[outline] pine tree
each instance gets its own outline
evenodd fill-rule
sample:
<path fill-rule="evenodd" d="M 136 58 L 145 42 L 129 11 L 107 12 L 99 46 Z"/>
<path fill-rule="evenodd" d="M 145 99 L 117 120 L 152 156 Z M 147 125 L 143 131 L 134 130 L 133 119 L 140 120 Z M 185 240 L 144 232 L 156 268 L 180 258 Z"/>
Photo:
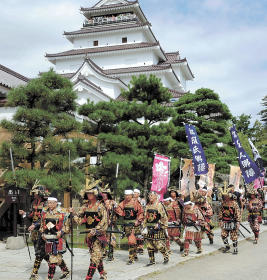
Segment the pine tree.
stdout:
<path fill-rule="evenodd" d="M 119 119 L 115 120 L 114 130 L 111 132 L 99 133 L 99 140 L 104 144 L 106 151 L 103 155 L 101 169 L 102 174 L 108 178 L 115 175 L 116 164 L 120 163 L 120 175 L 118 183 L 120 189 L 131 186 L 138 186 L 147 191 L 151 180 L 153 157 L 154 159 L 154 153 L 158 153 L 168 155 L 170 148 L 173 143 L 172 135 L 174 131 L 174 125 L 168 121 L 173 116 L 174 112 L 172 108 L 166 106 L 171 97 L 168 89 L 164 88 L 159 78 L 153 75 L 148 76 L 141 75 L 138 77 L 133 77 L 127 90 L 123 92 L 125 101 L 115 103 L 120 109 Z"/>
<path fill-rule="evenodd" d="M 236 160 L 236 153 L 232 145 L 231 137 L 229 131 L 230 122 L 232 118 L 232 116 L 227 106 L 221 102 L 219 96 L 212 89 L 202 88 L 193 93 L 189 93 L 181 97 L 175 105 L 175 109 L 177 114 L 172 123 L 175 125 L 176 129 L 175 138 L 176 142 L 172 151 L 175 156 L 181 158 L 192 158 L 187 142 L 184 124 L 189 123 L 195 126 L 207 159 L 208 163 L 216 163 L 216 170 L 221 173 L 229 173 L 229 164 L 238 164 Z"/>
<path fill-rule="evenodd" d="M 77 97 L 72 88 L 72 84 L 68 79 L 64 78 L 51 70 L 43 74 L 38 78 L 31 80 L 26 86 L 22 86 L 11 90 L 8 94 L 7 106 L 18 107 L 12 121 L 3 120 L 0 125 L 12 133 L 12 137 L 11 142 L 4 142 L 1 148 L 1 167 L 10 169 L 10 165 L 9 148 L 12 148 L 15 167 L 17 168 L 16 175 L 19 186 L 31 188 L 36 178 L 42 183 L 52 190 L 61 190 L 68 186 L 68 181 L 69 177 L 68 170 L 68 154 L 70 149 L 72 158 L 77 158 L 77 150 L 75 145 L 68 135 L 73 131 L 77 130 L 79 126 L 70 113 L 76 110 L 76 105 L 75 101 Z M 74 187 L 79 188 L 84 177 L 80 170 L 73 168 L 73 181 Z M 8 184 L 12 184 L 12 175 L 7 171 L 5 178 Z"/>

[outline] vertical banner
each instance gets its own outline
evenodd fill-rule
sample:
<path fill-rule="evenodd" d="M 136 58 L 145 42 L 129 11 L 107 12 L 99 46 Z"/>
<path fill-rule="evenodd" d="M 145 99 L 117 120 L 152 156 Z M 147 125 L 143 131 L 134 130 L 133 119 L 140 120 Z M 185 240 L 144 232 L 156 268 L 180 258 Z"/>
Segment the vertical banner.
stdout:
<path fill-rule="evenodd" d="M 235 185 L 234 186 L 234 190 L 239 190 L 240 181 L 241 177 L 241 170 L 239 166 L 234 166 L 230 165 L 230 169 L 229 184 Z"/>
<path fill-rule="evenodd" d="M 194 126 L 189 124 L 185 124 L 185 128 L 188 142 L 193 157 L 194 173 L 196 175 L 207 174 L 208 172 L 208 166 L 204 152 L 201 144 L 198 137 L 196 130 Z"/>
<path fill-rule="evenodd" d="M 182 175 L 181 186 L 181 193 L 185 196 L 190 195 L 195 189 L 195 179 L 193 163 L 191 159 L 183 159 L 184 163 L 184 165 L 182 169 L 183 177 Z"/>
<path fill-rule="evenodd" d="M 214 181 L 213 183 L 215 172 L 215 164 L 208 164 L 209 169 L 207 174 L 204 174 L 200 175 L 200 177 L 198 183 L 200 187 L 201 188 L 205 186 L 206 184 L 208 191 L 208 196 L 211 196 L 214 185 Z"/>
<path fill-rule="evenodd" d="M 242 175 L 244 179 L 246 184 L 249 184 L 255 180 L 259 177 L 261 173 L 259 168 L 254 161 L 251 160 L 251 159 L 245 151 L 241 144 L 240 140 L 236 131 L 235 126 L 234 126 L 230 128 L 230 132 L 232 137 L 233 144 L 235 145 L 238 155 L 238 159 L 240 168 L 242 172 Z"/>
<path fill-rule="evenodd" d="M 156 154 L 154 158 L 153 167 L 152 182 L 151 191 L 154 191 L 160 194 L 160 200 L 163 200 L 163 196 L 167 190 L 168 186 L 169 186 L 170 172 L 170 158 L 166 156 Z"/>
<path fill-rule="evenodd" d="M 265 171 L 264 170 L 263 163 L 263 161 L 258 151 L 251 140 L 252 139 L 248 139 L 249 143 L 253 153 L 255 163 L 257 164 L 261 172 Z"/>

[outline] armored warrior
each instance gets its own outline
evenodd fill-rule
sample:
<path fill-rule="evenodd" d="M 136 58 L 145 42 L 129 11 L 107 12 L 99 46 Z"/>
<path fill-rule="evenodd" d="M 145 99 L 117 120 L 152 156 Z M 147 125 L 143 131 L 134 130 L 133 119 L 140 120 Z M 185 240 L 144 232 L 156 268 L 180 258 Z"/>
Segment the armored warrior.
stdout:
<path fill-rule="evenodd" d="M 53 280 L 57 265 L 59 266 L 63 273 L 60 279 L 64 279 L 68 277 L 70 273 L 67 267 L 62 255 L 66 252 L 66 242 L 64 238 L 64 235 L 69 233 L 70 229 L 69 224 L 69 219 L 67 214 L 62 212 L 57 206 L 57 199 L 53 197 L 48 198 L 47 208 L 42 212 L 41 217 L 41 223 L 40 230 L 42 237 L 45 242 L 45 249 L 46 253 L 49 257 L 49 261 L 48 280 Z"/>
<path fill-rule="evenodd" d="M 249 189 L 247 194 L 248 196 L 247 208 L 249 212 L 248 215 L 248 221 L 253 232 L 255 237 L 254 243 L 257 244 L 259 236 L 260 226 L 258 219 L 258 218 L 261 214 L 261 209 L 262 211 L 263 205 L 261 200 L 258 196 L 258 193 L 256 189 L 250 188 L 252 189 Z"/>
<path fill-rule="evenodd" d="M 222 204 L 219 213 L 219 224 L 221 228 L 221 236 L 225 247 L 223 251 L 225 253 L 229 251 L 230 250 L 230 246 L 228 242 L 228 237 L 230 233 L 230 235 L 231 241 L 232 239 L 234 249 L 233 254 L 237 254 L 238 252 L 238 232 L 241 220 L 241 216 L 240 209 L 237 203 L 233 194 L 233 189 L 232 188 L 222 191 Z"/>
<path fill-rule="evenodd" d="M 45 206 L 47 200 L 48 192 L 44 186 L 40 185 L 38 181 L 36 181 L 31 191 L 30 190 L 30 195 L 34 197 L 32 202 L 30 211 L 26 212 L 22 210 L 19 210 L 20 215 L 25 219 L 31 220 L 31 224 L 28 229 L 31 234 L 31 238 L 34 246 L 35 256 L 34 266 L 30 278 L 30 280 L 38 279 L 38 271 L 40 267 L 42 260 L 45 259 L 48 263 L 49 257 L 45 252 L 45 243 L 41 236 L 40 232 L 39 232 L 41 220 L 41 215 L 42 211 Z"/>
<path fill-rule="evenodd" d="M 207 199 L 207 188 L 205 185 L 204 187 L 199 189 L 195 197 L 195 202 L 204 218 L 205 224 L 202 228 L 202 234 L 206 233 L 208 237 L 210 244 L 213 244 L 213 231 L 212 233 L 213 226 L 211 220 L 213 213 L 212 207 L 211 206 Z"/>
<path fill-rule="evenodd" d="M 107 279 L 107 274 L 104 269 L 103 263 L 104 253 L 105 247 L 107 244 L 106 232 L 108 227 L 107 212 L 105 207 L 101 201 L 102 198 L 99 191 L 99 185 L 100 180 L 96 180 L 90 184 L 86 184 L 85 189 L 80 193 L 85 200 L 85 204 L 79 209 L 78 215 L 74 215 L 74 221 L 79 224 L 85 224 L 86 228 L 86 235 L 85 240 L 89 248 L 90 255 L 91 255 L 89 268 L 87 275 L 85 279 L 88 280 L 92 279 L 94 274 L 97 268 L 100 275 L 100 279 Z M 71 208 L 70 211 L 74 211 Z"/>
<path fill-rule="evenodd" d="M 112 198 L 111 191 L 108 186 L 107 184 L 102 190 L 101 188 L 101 193 L 103 200 L 103 202 L 107 212 L 108 226 L 112 231 L 112 227 L 115 222 L 116 218 L 115 213 L 116 202 Z M 107 234 L 108 246 L 109 251 L 108 249 L 107 251 L 107 246 L 104 254 L 105 258 L 106 256 L 108 257 L 108 261 L 110 261 L 114 260 L 113 253 L 114 253 L 114 249 L 116 246 L 116 237 L 114 233 L 109 233 Z"/>
<path fill-rule="evenodd" d="M 144 254 L 144 239 L 142 235 L 138 235 L 137 238 L 137 252 L 142 255 Z M 140 204 L 144 209 L 144 205 L 142 205 L 142 201 L 140 197 L 141 192 L 140 191 L 139 189 L 134 189 L 134 198 L 137 202 L 141 203 Z"/>
<path fill-rule="evenodd" d="M 205 223 L 204 218 L 199 209 L 198 206 L 193 203 L 190 199 L 190 197 L 186 197 L 184 201 L 184 209 L 182 217 L 182 220 L 185 228 L 184 231 L 185 235 L 184 240 L 184 252 L 183 257 L 187 256 L 189 253 L 189 247 L 193 240 L 197 248 L 197 254 L 200 254 L 202 251 L 202 243 L 201 245 L 202 237 L 202 233 L 201 229 L 204 225 Z"/>
<path fill-rule="evenodd" d="M 169 255 L 168 250 L 166 244 L 167 236 L 168 220 L 167 213 L 162 203 L 159 202 L 159 195 L 155 192 L 150 192 L 148 198 L 149 200 L 145 210 L 144 228 L 143 232 L 145 239 L 147 243 L 147 248 L 150 262 L 146 266 L 155 265 L 155 252 L 160 251 L 164 258 L 164 264 L 167 264 L 169 260 Z"/>
<path fill-rule="evenodd" d="M 179 207 L 177 202 L 175 201 L 170 197 L 164 199 L 164 205 L 167 212 L 168 218 L 168 234 L 167 247 L 170 253 L 170 241 L 175 241 L 180 247 L 180 251 L 182 252 L 184 248 L 184 244 L 183 243 L 180 239 L 180 234 L 181 234 L 180 230 L 181 224 L 181 211 Z"/>
<path fill-rule="evenodd" d="M 133 191 L 131 190 L 125 190 L 125 196 L 124 200 L 120 203 L 116 209 L 116 213 L 123 218 L 123 226 L 125 234 L 128 239 L 129 251 L 129 256 L 128 265 L 133 264 L 135 260 L 138 260 L 137 253 L 137 237 L 141 235 L 141 224 L 143 220 L 144 216 L 144 212 L 142 207 L 140 203 L 136 201 L 133 197 Z"/>

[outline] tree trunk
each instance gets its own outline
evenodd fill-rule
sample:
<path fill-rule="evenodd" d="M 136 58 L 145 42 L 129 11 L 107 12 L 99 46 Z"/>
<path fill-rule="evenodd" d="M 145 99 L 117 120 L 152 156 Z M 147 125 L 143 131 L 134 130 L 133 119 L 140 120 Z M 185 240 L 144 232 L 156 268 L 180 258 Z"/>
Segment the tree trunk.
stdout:
<path fill-rule="evenodd" d="M 35 155 L 36 149 L 35 142 L 32 142 L 31 144 L 32 148 L 31 159 L 31 168 L 33 171 L 35 164 L 34 163 L 35 159 Z"/>
<path fill-rule="evenodd" d="M 148 192 L 149 192 L 148 186 L 149 188 L 149 181 L 148 183 L 149 177 L 149 175 L 147 169 L 145 173 L 144 186 L 144 196 L 146 197 Z"/>
<path fill-rule="evenodd" d="M 97 140 L 97 160 L 96 165 L 98 165 L 98 167 L 101 163 L 101 142 L 98 138 Z"/>

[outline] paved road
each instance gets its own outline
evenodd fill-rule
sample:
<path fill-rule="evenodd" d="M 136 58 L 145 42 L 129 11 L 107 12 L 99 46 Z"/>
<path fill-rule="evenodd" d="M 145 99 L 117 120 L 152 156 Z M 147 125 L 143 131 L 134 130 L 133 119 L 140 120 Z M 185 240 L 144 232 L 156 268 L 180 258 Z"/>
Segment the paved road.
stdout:
<path fill-rule="evenodd" d="M 192 280 L 190 279 L 199 280 L 207 280 L 211 279 L 216 280 L 223 280 L 227 279 L 232 280 L 267 280 L 267 231 L 261 234 L 259 243 L 256 245 L 252 244 L 252 239 L 242 241 L 239 245 L 239 255 L 233 255 L 230 253 L 224 254 L 218 251 L 205 256 L 181 263 L 174 267 L 170 268 L 164 272 L 154 274 L 139 278 L 143 280 L 153 279 L 154 280 L 174 280 L 181 279 Z"/>
<path fill-rule="evenodd" d="M 105 268 L 108 274 L 108 280 L 131 280 L 142 279 L 153 279 L 170 280 L 175 279 L 188 280 L 192 279 L 197 280 L 205 279 L 206 280 L 216 280 L 225 279 L 230 280 L 243 279 L 241 280 L 267 279 L 267 254 L 267 225 L 261 227 L 260 244 L 254 246 L 251 241 L 244 241 L 240 246 L 240 254 L 236 256 L 229 254 L 225 255 L 216 251 L 222 246 L 219 228 L 214 230 L 214 244 L 210 245 L 207 237 L 203 241 L 203 252 L 200 259 L 198 254 L 197 256 L 195 246 L 191 247 L 186 263 L 185 258 L 181 257 L 177 244 L 172 244 L 172 253 L 170 261 L 167 265 L 162 264 L 163 258 L 161 254 L 156 254 L 156 266 L 145 267 L 148 261 L 147 253 L 139 257 L 139 261 L 130 266 L 126 264 L 128 257 L 128 252 L 121 250 L 115 250 L 115 262 L 105 262 Z M 9 250 L 5 249 L 5 244 L 0 242 L 0 280 L 28 280 L 32 269 L 33 262 L 29 260 L 28 255 L 27 248 L 16 250 Z M 88 269 L 89 261 L 90 257 L 87 249 L 74 248 L 75 257 L 73 258 L 74 263 L 73 280 L 84 280 Z M 39 279 L 42 280 L 46 279 L 48 270 L 47 264 L 43 261 L 39 273 Z M 65 253 L 64 258 L 70 268 L 70 253 Z M 233 278 L 237 271 L 245 271 L 241 277 Z M 232 270 L 228 271 L 224 271 L 224 266 L 230 263 Z M 58 268 L 54 280 L 58 280 L 60 276 L 60 272 Z M 99 280 L 99 275 L 97 272 L 92 280 Z M 144 277 L 150 273 L 154 273 L 154 277 Z M 251 261 L 252 257 L 254 259 L 252 268 L 250 273 Z M 33 247 L 30 247 L 32 257 L 34 256 Z M 161 274 L 166 269 L 169 271 L 166 275 Z M 247 236 L 253 236 L 243 231 Z M 207 272 L 204 273 L 203 266 Z M 208 256 L 213 253 L 215 256 Z M 211 276 L 213 279 L 206 279 Z M 263 275 L 259 279 L 258 275 Z M 247 227 L 248 223 L 244 223 Z"/>

